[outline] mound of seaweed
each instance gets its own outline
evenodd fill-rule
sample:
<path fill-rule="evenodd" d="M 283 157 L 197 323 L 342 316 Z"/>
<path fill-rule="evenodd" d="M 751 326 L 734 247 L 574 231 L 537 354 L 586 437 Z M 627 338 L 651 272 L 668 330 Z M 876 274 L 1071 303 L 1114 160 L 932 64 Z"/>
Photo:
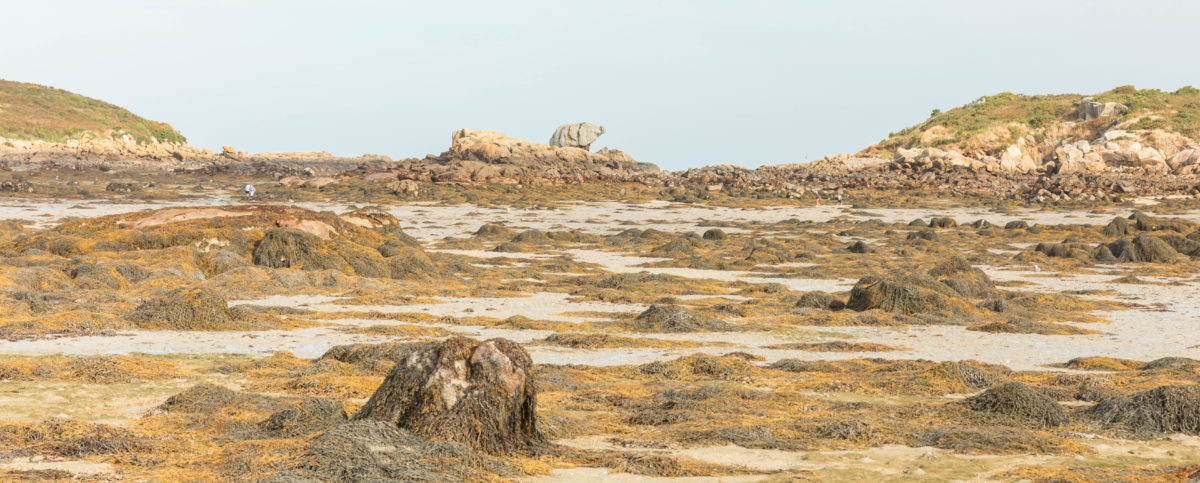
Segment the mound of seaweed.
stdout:
<path fill-rule="evenodd" d="M 698 314 L 673 304 L 655 303 L 635 318 L 633 328 L 638 331 L 651 332 L 689 332 L 712 331 L 724 331 L 731 330 L 731 326 L 727 323 L 718 319 Z"/>
<path fill-rule="evenodd" d="M 43 453 L 66 458 L 80 458 L 89 456 L 126 453 L 130 454 L 143 453 L 155 451 L 153 440 L 123 428 L 65 418 L 53 418 L 38 422 L 10 422 L 0 426 L 0 448 L 7 450 L 5 456 L 19 454 L 24 451 Z M 36 478 L 21 481 L 43 481 Z"/>
<path fill-rule="evenodd" d="M 347 421 L 348 417 L 342 405 L 336 401 L 328 398 L 312 397 L 304 399 L 293 406 L 279 410 L 257 425 L 263 430 L 277 437 L 286 438 L 297 437 L 318 432 Z"/>
<path fill-rule="evenodd" d="M 657 375 L 674 380 L 749 380 L 753 371 L 754 366 L 745 360 L 737 357 L 717 357 L 705 354 L 694 354 L 667 361 L 656 361 L 636 367 L 638 373 L 648 375 Z"/>
<path fill-rule="evenodd" d="M 373 365 L 381 361 L 389 365 L 405 361 L 412 353 L 424 347 L 427 343 L 417 342 L 388 342 L 376 344 L 350 344 L 333 346 L 322 355 L 319 360 L 331 359 L 350 364 L 361 365 Z"/>
<path fill-rule="evenodd" d="M 657 347 L 694 347 L 695 344 L 684 341 L 675 341 L 659 339 L 647 339 L 624 337 L 610 334 L 596 333 L 554 333 L 541 340 L 541 343 L 579 349 L 610 348 Z"/>
<path fill-rule="evenodd" d="M 165 402 L 158 406 L 159 410 L 170 413 L 210 413 L 224 408 L 235 407 L 254 407 L 265 410 L 272 411 L 283 409 L 283 405 L 276 399 L 268 396 L 238 392 L 219 385 L 205 383 L 196 385 L 169 397 Z"/>
<path fill-rule="evenodd" d="M 440 342 L 431 343 L 411 354 L 394 368 L 367 403 L 354 416 L 354 420 L 376 420 L 386 422 L 431 440 L 456 441 L 490 454 L 513 454 L 534 451 L 546 441 L 536 427 L 536 387 L 531 359 L 520 345 L 505 339 L 493 339 L 482 342 L 462 337 L 453 337 Z"/>
<path fill-rule="evenodd" d="M 1200 434 L 1200 386 L 1188 385 L 1169 385 L 1130 395 L 1111 398 L 1103 401 L 1083 412 L 1086 417 L 1107 428 L 1125 431 L 1135 436 L 1145 438 L 1157 436 L 1166 433 L 1183 433 L 1193 435 Z"/>
<path fill-rule="evenodd" d="M 503 477 L 512 478 L 522 474 L 518 468 L 473 450 L 464 444 L 455 442 L 432 442 L 387 422 L 371 420 L 359 420 L 337 426 L 312 438 L 300 455 L 289 463 L 290 467 L 262 481 L 280 483 L 291 483 L 301 481 L 342 482 L 381 481 L 425 481 L 436 482 L 491 481 Z"/>
<path fill-rule="evenodd" d="M 1051 454 L 1068 452 L 1064 441 L 1039 432 L 1016 428 L 1000 426 L 988 427 L 952 426 L 945 428 L 933 429 L 919 435 L 914 445 L 929 446 L 969 454 Z"/>
<path fill-rule="evenodd" d="M 936 364 L 922 374 L 922 378 L 930 382 L 943 383 L 948 387 L 977 390 L 995 385 L 1000 381 L 1007 369 L 1002 366 L 992 366 L 972 361 L 944 361 Z"/>
<path fill-rule="evenodd" d="M 135 309 L 127 318 L 140 328 L 179 330 L 230 330 L 247 328 L 247 321 L 252 317 L 240 308 L 230 308 L 222 295 L 215 291 L 205 288 L 186 288 L 173 291 L 166 295 L 148 300 Z"/>
<path fill-rule="evenodd" d="M 982 393 L 964 400 L 965 405 L 973 410 L 996 414 L 1022 421 L 1035 428 L 1045 429 L 1061 426 L 1069 420 L 1063 408 L 1052 398 L 1037 388 L 1018 382 L 1006 382 L 993 387 Z"/>

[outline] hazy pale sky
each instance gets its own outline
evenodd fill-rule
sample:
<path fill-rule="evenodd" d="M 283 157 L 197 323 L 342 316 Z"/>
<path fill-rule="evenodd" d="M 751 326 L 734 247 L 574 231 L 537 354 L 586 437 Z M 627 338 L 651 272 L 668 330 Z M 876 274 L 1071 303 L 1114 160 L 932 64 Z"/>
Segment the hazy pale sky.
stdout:
<path fill-rule="evenodd" d="M 325 150 L 344 155 L 375 153 L 401 158 L 443 152 L 456 128 L 493 129 L 533 142 L 546 142 L 558 124 L 585 120 L 604 125 L 608 132 L 592 147 L 609 146 L 669 169 L 728 163 L 749 166 L 807 161 L 837 152 L 854 152 L 928 116 L 931 108 L 947 109 L 993 93 L 1095 93 L 1125 84 L 1169 90 L 1200 83 L 1200 62 L 1195 61 L 1200 2 L 1178 1 L 774 1 L 351 1 L 188 0 L 102 1 L 4 1 L 0 8 L 0 78 L 51 85 L 120 105 L 148 118 L 171 123 L 199 147 L 230 145 L 245 151 Z"/>

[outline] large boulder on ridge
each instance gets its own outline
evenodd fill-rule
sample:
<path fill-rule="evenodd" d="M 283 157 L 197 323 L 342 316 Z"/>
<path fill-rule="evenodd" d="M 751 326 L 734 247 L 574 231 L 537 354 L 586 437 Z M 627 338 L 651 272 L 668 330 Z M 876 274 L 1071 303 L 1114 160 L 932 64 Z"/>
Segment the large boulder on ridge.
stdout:
<path fill-rule="evenodd" d="M 394 367 L 368 402 L 354 415 L 353 419 L 385 421 L 429 440 L 459 442 L 483 452 L 500 455 L 529 452 L 545 441 L 536 424 L 536 387 L 531 359 L 521 346 L 506 339 L 492 339 L 482 342 L 462 337 L 453 337 L 443 341 L 431 343 L 414 352 Z"/>
<path fill-rule="evenodd" d="M 548 145 L 562 147 L 578 147 L 586 150 L 590 150 L 590 145 L 605 133 L 605 128 L 589 122 L 582 122 L 580 123 L 560 125 L 551 137 Z"/>

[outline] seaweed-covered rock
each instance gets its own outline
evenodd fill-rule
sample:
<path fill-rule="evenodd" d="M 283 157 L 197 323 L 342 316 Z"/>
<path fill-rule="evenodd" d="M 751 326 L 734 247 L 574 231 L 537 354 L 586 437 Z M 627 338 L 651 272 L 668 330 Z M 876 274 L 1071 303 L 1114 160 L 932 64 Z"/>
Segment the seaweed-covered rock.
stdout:
<path fill-rule="evenodd" d="M 516 243 L 530 243 L 534 244 L 543 243 L 547 243 L 551 241 L 551 239 L 544 230 L 530 229 L 517 234 L 509 241 Z"/>
<path fill-rule="evenodd" d="M 847 247 L 847 250 L 852 253 L 864 254 L 865 253 L 872 253 L 875 251 L 873 247 L 860 239 Z"/>
<path fill-rule="evenodd" d="M 964 297 L 977 298 L 994 295 L 994 284 L 982 270 L 969 264 L 965 259 L 956 256 L 937 265 L 927 273 Z"/>
<path fill-rule="evenodd" d="M 930 229 L 923 230 L 911 232 L 907 235 L 907 240 L 918 240 L 931 241 L 935 240 L 937 236 L 936 232 Z"/>
<path fill-rule="evenodd" d="M 1049 242 L 1041 242 L 1035 247 L 1035 251 L 1046 255 L 1050 257 L 1086 259 L 1090 258 L 1089 249 L 1091 248 L 1086 245 L 1078 243 L 1068 242 L 1057 243 Z"/>
<path fill-rule="evenodd" d="M 1023 421 L 1036 428 L 1051 428 L 1063 425 L 1069 420 L 1062 407 L 1048 395 L 1034 387 L 1018 382 L 1008 382 L 993 387 L 978 395 L 965 399 L 964 403 L 972 410 L 1002 415 Z"/>
<path fill-rule="evenodd" d="M 1029 224 L 1025 221 L 1021 220 L 1016 220 L 1008 222 L 1004 225 L 1004 229 L 1008 230 L 1027 229 L 1029 228 Z"/>
<path fill-rule="evenodd" d="M 486 223 L 474 232 L 474 236 L 481 237 L 503 237 L 510 238 L 516 235 L 516 231 L 503 225 L 492 223 Z"/>
<path fill-rule="evenodd" d="M 843 368 L 829 361 L 816 361 L 797 359 L 781 359 L 770 365 L 769 368 L 783 371 L 800 373 L 807 372 L 822 372 L 831 373 L 844 372 Z"/>
<path fill-rule="evenodd" d="M 1190 238 L 1172 234 L 1157 235 L 1157 237 L 1179 253 L 1191 257 L 1200 257 L 1200 240 Z"/>
<path fill-rule="evenodd" d="M 724 231 L 717 228 L 712 228 L 705 231 L 702 236 L 703 239 L 716 241 L 728 239 L 728 236 Z"/>
<path fill-rule="evenodd" d="M 893 273 L 888 275 L 869 275 L 860 279 L 852 289 L 846 304 L 847 308 L 857 311 L 876 309 L 899 314 L 910 315 L 935 310 L 945 310 L 958 313 L 967 305 L 953 289 L 934 278 L 923 274 L 910 275 L 899 273 Z"/>
<path fill-rule="evenodd" d="M 1200 367 L 1200 361 L 1194 359 L 1183 357 L 1164 357 L 1147 362 L 1142 368 L 1144 370 L 1169 370 L 1192 369 Z"/>
<path fill-rule="evenodd" d="M 673 304 L 654 303 L 634 319 L 634 329 L 649 332 L 689 332 L 730 330 L 728 324 L 718 319 L 698 314 Z"/>
<path fill-rule="evenodd" d="M 70 267 L 66 271 L 67 275 L 71 277 L 80 288 L 85 289 L 119 289 L 126 285 L 126 280 L 115 268 L 110 265 L 105 264 L 87 263 L 80 263 Z"/>
<path fill-rule="evenodd" d="M 1120 237 L 1130 235 L 1135 231 L 1126 218 L 1116 217 L 1102 230 L 1105 237 Z"/>
<path fill-rule="evenodd" d="M 438 275 L 439 271 L 437 266 L 424 251 L 414 247 L 403 247 L 397 249 L 393 255 L 387 259 L 388 276 L 395 279 L 406 280 L 426 280 L 434 278 Z"/>
<path fill-rule="evenodd" d="M 1182 433 L 1194 435 L 1200 434 L 1200 386 L 1190 385 L 1175 385 L 1159 387 L 1132 395 L 1115 397 L 1103 401 L 1083 412 L 1086 417 L 1105 427 L 1126 430 L 1139 437 L 1150 437 L 1166 433 Z"/>
<path fill-rule="evenodd" d="M 1161 239 L 1150 235 L 1140 234 L 1131 240 L 1125 239 L 1118 240 L 1107 244 L 1103 244 L 1097 248 L 1096 260 L 1107 259 L 1110 255 L 1116 262 L 1150 263 L 1174 263 L 1183 259 L 1182 255 Z"/>
<path fill-rule="evenodd" d="M 928 227 L 933 228 L 950 228 L 957 227 L 957 222 L 953 218 L 947 217 L 935 217 L 930 220 Z"/>
<path fill-rule="evenodd" d="M 1152 217 L 1140 212 L 1134 212 L 1129 218 L 1134 221 L 1134 225 L 1138 230 L 1145 231 L 1173 231 L 1181 233 L 1186 233 L 1191 231 L 1196 228 L 1196 224 L 1190 221 L 1174 218 L 1162 218 Z"/>
<path fill-rule="evenodd" d="M 201 260 L 209 275 L 217 275 L 250 265 L 250 263 L 245 256 L 226 250 L 214 250 L 204 255 Z"/>
<path fill-rule="evenodd" d="M 340 269 L 345 266 L 344 260 L 321 238 L 311 233 L 293 228 L 278 228 L 267 231 L 252 251 L 252 261 L 256 265 L 274 268 L 297 268 L 307 270 Z"/>
<path fill-rule="evenodd" d="M 797 302 L 795 307 L 802 308 L 807 308 L 827 310 L 840 310 L 845 308 L 845 303 L 832 295 L 821 291 L 810 291 L 802 295 Z"/>
<path fill-rule="evenodd" d="M 248 315 L 238 308 L 230 308 L 222 295 L 215 291 L 205 288 L 186 288 L 174 291 L 164 296 L 152 299 L 143 303 L 128 316 L 129 320 L 141 328 L 184 330 L 226 330 L 244 328 L 242 323 Z"/>
<path fill-rule="evenodd" d="M 637 367 L 637 371 L 642 374 L 663 376 L 673 380 L 689 379 L 710 380 L 749 380 L 754 366 L 745 360 L 737 357 L 718 357 L 706 354 L 693 354 L 672 360 L 651 362 Z"/>
<path fill-rule="evenodd" d="M 431 344 L 411 354 L 394 368 L 367 403 L 354 416 L 354 420 L 377 420 L 387 422 L 431 440 L 456 441 L 490 454 L 511 454 L 532 451 L 544 441 L 536 422 L 536 387 L 531 359 L 520 345 L 505 339 L 493 339 L 481 342 L 460 336 Z"/>
<path fill-rule="evenodd" d="M 687 238 L 677 238 L 651 249 L 649 253 L 651 256 L 669 258 L 685 258 L 695 255 L 695 248 L 696 244 L 694 240 Z"/>

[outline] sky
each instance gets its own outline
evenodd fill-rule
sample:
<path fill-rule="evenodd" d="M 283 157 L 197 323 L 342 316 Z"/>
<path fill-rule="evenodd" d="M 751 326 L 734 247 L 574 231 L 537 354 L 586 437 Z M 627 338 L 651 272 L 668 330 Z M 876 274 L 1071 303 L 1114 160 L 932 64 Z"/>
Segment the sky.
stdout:
<path fill-rule="evenodd" d="M 533 142 L 546 142 L 559 124 L 587 121 L 605 126 L 607 131 L 592 147 L 610 146 L 671 171 L 714 164 L 763 165 L 803 162 L 842 152 L 856 152 L 896 131 L 924 120 L 933 108 L 947 110 L 981 96 L 1007 91 L 1028 94 L 1101 92 L 1123 84 L 1167 90 L 1200 83 L 1200 63 L 1195 60 L 1200 2 L 1147 0 L 1139 1 L 797 1 L 438 1 L 272 0 L 4 1 L 0 45 L 0 78 L 53 86 L 119 105 L 150 119 L 171 123 L 196 146 L 218 149 L 225 144 L 247 152 L 325 150 L 339 155 L 384 154 L 397 159 L 444 152 L 455 129 L 491 129 Z"/>

